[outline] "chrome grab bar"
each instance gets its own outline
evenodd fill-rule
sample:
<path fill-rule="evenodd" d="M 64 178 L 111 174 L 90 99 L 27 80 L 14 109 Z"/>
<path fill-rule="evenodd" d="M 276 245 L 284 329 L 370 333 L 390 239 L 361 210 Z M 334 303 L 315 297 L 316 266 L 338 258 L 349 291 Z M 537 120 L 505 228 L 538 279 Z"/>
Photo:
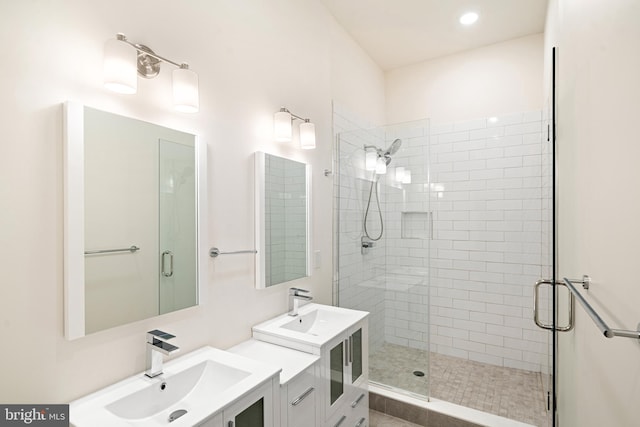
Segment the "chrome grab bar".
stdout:
<path fill-rule="evenodd" d="M 548 279 L 541 279 L 536 282 L 534 286 L 534 305 L 533 309 L 534 317 L 534 321 L 537 326 L 543 329 L 550 330 L 554 330 L 553 325 L 542 323 L 539 317 L 539 289 L 542 284 L 553 286 L 553 281 Z M 554 328 L 558 331 L 563 332 L 567 332 L 573 329 L 575 314 L 575 303 L 573 295 L 570 292 L 569 303 L 569 315 L 568 324 L 565 326 L 561 326 Z M 559 285 L 566 286 L 562 281 L 555 281 L 555 285 Z"/>
<path fill-rule="evenodd" d="M 587 313 L 589 315 L 606 338 L 612 338 L 617 336 L 631 338 L 640 339 L 640 331 L 635 331 L 616 329 L 610 328 L 574 286 L 573 282 L 582 283 L 585 289 L 589 289 L 590 280 L 587 276 L 583 276 L 583 281 L 576 280 L 572 280 L 565 278 L 563 279 L 564 283 L 571 292 L 571 293 L 580 303 Z"/>
<path fill-rule="evenodd" d="M 128 248 L 110 249 L 85 251 L 84 253 L 85 255 L 102 254 L 108 253 L 127 252 L 135 253 L 137 251 L 141 249 L 135 245 L 133 245 Z"/>
<path fill-rule="evenodd" d="M 209 253 L 210 257 L 216 258 L 220 255 L 224 255 L 231 254 L 229 255 L 240 254 L 250 253 L 253 254 L 257 254 L 257 250 L 244 250 L 236 251 L 224 252 L 220 251 L 218 247 L 211 247 Z"/>

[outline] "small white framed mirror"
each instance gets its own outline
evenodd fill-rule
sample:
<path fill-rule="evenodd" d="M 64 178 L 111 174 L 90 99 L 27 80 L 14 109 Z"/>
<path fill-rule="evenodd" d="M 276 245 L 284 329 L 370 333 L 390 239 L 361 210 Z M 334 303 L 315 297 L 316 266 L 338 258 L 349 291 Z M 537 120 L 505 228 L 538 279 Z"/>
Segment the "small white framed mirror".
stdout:
<path fill-rule="evenodd" d="M 310 276 L 310 231 L 311 169 L 310 165 L 297 161 L 262 152 L 255 152 L 256 222 L 256 288 L 265 288 Z"/>

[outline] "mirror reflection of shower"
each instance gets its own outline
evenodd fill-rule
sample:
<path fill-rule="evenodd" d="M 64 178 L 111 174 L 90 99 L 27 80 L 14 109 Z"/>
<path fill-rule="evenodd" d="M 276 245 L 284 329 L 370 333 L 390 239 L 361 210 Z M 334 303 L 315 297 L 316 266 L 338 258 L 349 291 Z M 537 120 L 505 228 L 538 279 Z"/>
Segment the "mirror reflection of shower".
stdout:
<path fill-rule="evenodd" d="M 402 144 L 401 139 L 395 139 L 389 147 L 385 150 L 372 145 L 364 145 L 365 155 L 365 169 L 373 172 L 368 198 L 363 221 L 363 230 L 364 234 L 361 238 L 362 253 L 365 254 L 369 248 L 373 247 L 375 242 L 382 238 L 384 231 L 384 224 L 380 205 L 378 185 L 379 177 L 387 172 L 387 166 L 391 163 L 392 157 L 400 148 Z M 378 233 L 370 233 L 367 226 L 368 217 L 371 207 L 372 197 L 375 189 L 375 198 L 380 227 Z"/>

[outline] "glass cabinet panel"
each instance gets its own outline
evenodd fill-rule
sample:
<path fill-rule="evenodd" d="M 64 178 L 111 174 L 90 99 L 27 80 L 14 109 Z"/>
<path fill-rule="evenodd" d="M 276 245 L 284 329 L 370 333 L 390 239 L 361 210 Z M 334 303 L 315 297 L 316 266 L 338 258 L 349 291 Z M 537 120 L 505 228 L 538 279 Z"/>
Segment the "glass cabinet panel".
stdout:
<path fill-rule="evenodd" d="M 343 347 L 343 342 L 341 342 L 330 350 L 330 405 L 334 404 L 344 393 L 344 366 L 343 362 L 344 358 Z"/>
<path fill-rule="evenodd" d="M 351 353 L 352 357 L 351 376 L 351 383 L 355 383 L 362 374 L 363 370 L 362 345 L 362 329 L 358 329 L 351 337 Z"/>
<path fill-rule="evenodd" d="M 264 427 L 264 398 L 261 398 L 243 411 L 238 414 L 235 418 L 235 422 L 232 427 Z"/>

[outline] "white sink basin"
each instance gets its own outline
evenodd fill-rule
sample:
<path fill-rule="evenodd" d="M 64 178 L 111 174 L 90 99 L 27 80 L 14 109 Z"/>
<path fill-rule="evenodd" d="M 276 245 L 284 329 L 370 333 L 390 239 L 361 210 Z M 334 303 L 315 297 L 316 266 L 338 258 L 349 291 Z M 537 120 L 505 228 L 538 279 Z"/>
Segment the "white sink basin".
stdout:
<path fill-rule="evenodd" d="M 253 335 L 256 339 L 315 354 L 319 354 L 319 348 L 367 316 L 367 312 L 311 303 L 303 306 L 298 311 L 298 316 L 294 317 L 285 314 L 257 325 L 253 327 Z"/>
<path fill-rule="evenodd" d="M 120 418 L 133 420 L 151 417 L 161 412 L 184 399 L 192 391 L 214 395 L 223 391 L 250 375 L 250 372 L 244 371 L 209 360 L 206 360 L 198 364 L 120 399 L 106 406 L 109 411 Z"/>
<path fill-rule="evenodd" d="M 70 408 L 70 421 L 75 426 L 129 426 L 133 425 L 156 426 L 192 426 L 225 407 L 244 394 L 277 374 L 278 369 L 243 357 L 209 347 L 205 347 L 201 349 L 170 362 L 165 363 L 163 375 L 153 378 L 148 378 L 142 373 L 132 377 L 71 403 Z"/>
<path fill-rule="evenodd" d="M 305 314 L 300 314 L 295 317 L 288 316 L 293 319 L 280 327 L 282 328 L 316 336 L 321 336 L 331 334 L 333 330 L 341 328 L 344 324 L 349 322 L 352 315 L 349 313 L 344 313 L 333 310 L 330 311 L 321 307 L 317 307 Z"/>

